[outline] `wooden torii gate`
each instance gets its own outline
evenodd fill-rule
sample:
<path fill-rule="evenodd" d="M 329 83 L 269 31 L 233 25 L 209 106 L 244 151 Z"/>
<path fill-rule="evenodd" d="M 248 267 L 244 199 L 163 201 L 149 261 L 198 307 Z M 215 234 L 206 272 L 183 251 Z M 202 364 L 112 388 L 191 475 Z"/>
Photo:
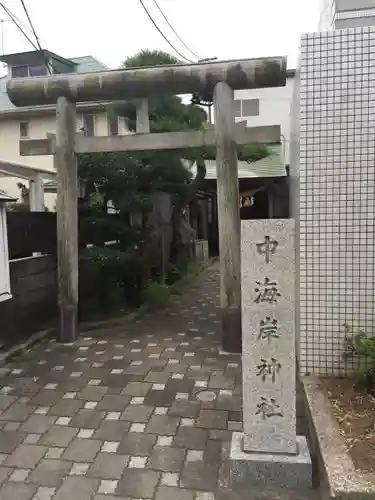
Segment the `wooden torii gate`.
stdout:
<path fill-rule="evenodd" d="M 20 140 L 20 155 L 53 155 L 57 174 L 58 282 L 59 286 L 60 328 L 60 340 L 73 342 L 77 337 L 78 279 L 77 163 L 76 154 L 95 152 L 154 150 L 165 150 L 216 145 L 218 212 L 219 221 L 220 279 L 222 318 L 222 343 L 226 350 L 236 350 L 241 343 L 241 284 L 240 261 L 240 226 L 237 153 L 236 145 L 255 142 L 266 143 L 280 143 L 280 126 L 250 128 L 234 125 L 234 90 L 257 88 L 286 86 L 286 57 L 270 58 L 211 62 L 202 64 L 163 66 L 125 69 L 84 74 L 59 74 L 51 76 L 10 80 L 7 85 L 8 96 L 15 106 L 47 105 L 56 104 L 56 136 L 38 140 Z M 194 131 L 166 133 L 149 133 L 148 108 L 147 98 L 163 94 L 185 94 L 213 90 L 215 123 L 213 129 Z M 137 133 L 123 136 L 86 137 L 76 133 L 76 102 L 123 100 L 125 98 L 137 99 Z"/>

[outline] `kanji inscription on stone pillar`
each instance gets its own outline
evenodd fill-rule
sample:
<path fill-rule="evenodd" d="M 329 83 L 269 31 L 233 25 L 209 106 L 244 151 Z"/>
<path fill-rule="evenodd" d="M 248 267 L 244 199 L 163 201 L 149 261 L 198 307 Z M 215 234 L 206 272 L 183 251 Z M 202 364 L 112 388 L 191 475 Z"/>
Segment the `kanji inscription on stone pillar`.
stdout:
<path fill-rule="evenodd" d="M 297 454 L 296 439 L 295 392 L 295 360 L 294 261 L 294 221 L 290 219 L 280 220 L 271 219 L 267 220 L 247 220 L 242 222 L 242 311 L 243 353 L 244 433 L 244 451 L 259 453 L 274 453 Z"/>

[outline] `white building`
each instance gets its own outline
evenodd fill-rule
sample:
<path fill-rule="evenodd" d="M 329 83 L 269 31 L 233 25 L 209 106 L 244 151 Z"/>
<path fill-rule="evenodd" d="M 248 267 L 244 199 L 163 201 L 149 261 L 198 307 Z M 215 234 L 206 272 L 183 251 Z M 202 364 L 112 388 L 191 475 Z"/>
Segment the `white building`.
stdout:
<path fill-rule="evenodd" d="M 321 0 L 321 13 L 319 25 L 319 30 L 322 31 L 334 29 L 341 29 L 359 27 L 363 27 L 375 25 L 375 0 Z"/>

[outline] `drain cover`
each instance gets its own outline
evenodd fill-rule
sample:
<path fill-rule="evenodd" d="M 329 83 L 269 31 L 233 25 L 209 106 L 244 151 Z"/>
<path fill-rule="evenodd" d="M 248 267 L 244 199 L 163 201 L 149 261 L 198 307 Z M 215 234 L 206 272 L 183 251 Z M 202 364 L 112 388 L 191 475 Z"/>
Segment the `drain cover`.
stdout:
<path fill-rule="evenodd" d="M 197 399 L 204 402 L 210 402 L 215 400 L 217 396 L 215 392 L 211 391 L 209 391 L 203 390 L 205 391 L 200 391 L 200 392 L 196 394 Z"/>

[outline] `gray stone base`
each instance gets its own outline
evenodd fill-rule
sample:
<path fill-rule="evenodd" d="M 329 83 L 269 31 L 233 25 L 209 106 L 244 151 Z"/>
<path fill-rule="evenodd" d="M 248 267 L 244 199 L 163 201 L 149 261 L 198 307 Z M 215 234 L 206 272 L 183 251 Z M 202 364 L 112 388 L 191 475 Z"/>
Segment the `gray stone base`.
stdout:
<path fill-rule="evenodd" d="M 306 438 L 303 436 L 297 436 L 297 446 L 299 451 L 299 455 L 292 455 L 253 453 L 243 452 L 243 442 L 244 433 L 233 433 L 232 438 L 230 457 L 230 482 L 237 485 L 248 486 L 254 485 L 283 488 L 308 488 L 312 487 L 312 464 Z"/>

